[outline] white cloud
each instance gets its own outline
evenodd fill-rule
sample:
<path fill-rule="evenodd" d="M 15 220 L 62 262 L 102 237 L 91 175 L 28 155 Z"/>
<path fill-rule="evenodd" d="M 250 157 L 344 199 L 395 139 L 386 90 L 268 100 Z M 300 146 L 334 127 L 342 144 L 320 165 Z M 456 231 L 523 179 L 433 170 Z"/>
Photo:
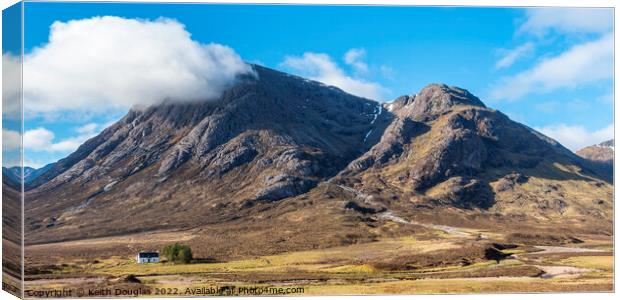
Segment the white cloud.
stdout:
<path fill-rule="evenodd" d="M 233 49 L 217 44 L 202 44 L 193 40 L 182 24 L 171 19 L 141 20 L 106 16 L 65 22 L 56 22 L 52 24 L 48 43 L 26 55 L 24 59 L 24 97 L 26 113 L 45 113 L 59 111 L 102 111 L 112 108 L 127 108 L 134 105 L 151 105 L 166 101 L 198 101 L 216 97 L 241 74 L 252 72 L 251 67 L 243 62 Z"/>
<path fill-rule="evenodd" d="M 20 57 L 7 53 L 2 53 L 2 106 L 3 116 L 6 118 L 17 119 L 21 117 L 21 113 L 20 109 L 21 105 L 21 64 Z"/>
<path fill-rule="evenodd" d="M 105 124 L 104 127 L 94 123 L 90 123 L 75 129 L 76 134 L 75 136 L 57 141 L 55 141 L 55 134 L 51 131 L 43 127 L 39 127 L 31 130 L 27 130 L 24 134 L 24 146 L 25 150 L 35 152 L 48 152 L 52 153 L 57 152 L 64 152 L 69 153 L 74 151 L 88 139 L 96 135 L 105 128 Z"/>
<path fill-rule="evenodd" d="M 607 34 L 599 39 L 574 46 L 560 55 L 543 60 L 532 68 L 512 76 L 501 79 L 491 90 L 490 95 L 491 99 L 516 99 L 534 92 L 548 92 L 562 88 L 573 88 L 598 81 L 613 79 L 613 69 L 614 47 L 612 34 Z"/>
<path fill-rule="evenodd" d="M 307 52 L 300 56 L 287 56 L 281 64 L 283 67 L 288 68 L 299 75 L 307 77 L 314 80 L 338 87 L 351 94 L 371 99 L 380 100 L 382 96 L 384 89 L 380 84 L 349 76 L 333 61 L 328 54 Z"/>
<path fill-rule="evenodd" d="M 368 66 L 365 60 L 366 53 L 365 49 L 357 48 L 352 48 L 345 53 L 344 58 L 345 63 L 353 67 L 356 72 L 364 73 L 368 71 Z"/>
<path fill-rule="evenodd" d="M 54 137 L 54 133 L 44 128 L 40 127 L 39 128 L 31 130 L 26 131 L 24 135 L 24 146 L 28 149 L 34 151 L 51 151 L 51 147 Z"/>
<path fill-rule="evenodd" d="M 527 55 L 531 54 L 534 49 L 533 43 L 528 42 L 514 49 L 502 49 L 499 51 L 502 56 L 496 63 L 495 66 L 496 69 L 499 69 L 508 67 L 515 63 L 517 60 Z"/>
<path fill-rule="evenodd" d="M 607 8 L 534 8 L 526 10 L 527 19 L 518 30 L 519 34 L 525 32 L 540 36 L 544 35 L 551 31 L 555 31 L 559 33 L 603 33 L 613 29 L 613 9 Z"/>
<path fill-rule="evenodd" d="M 2 132 L 2 148 L 3 152 L 6 152 L 20 149 L 21 141 L 21 137 L 19 133 L 19 132 L 12 130 L 4 129 L 3 127 Z"/>
<path fill-rule="evenodd" d="M 584 126 L 578 125 L 557 124 L 534 129 L 556 140 L 569 149 L 573 151 L 577 151 L 585 147 L 593 145 L 613 138 L 614 128 L 612 123 L 605 127 L 594 131 L 588 131 Z"/>

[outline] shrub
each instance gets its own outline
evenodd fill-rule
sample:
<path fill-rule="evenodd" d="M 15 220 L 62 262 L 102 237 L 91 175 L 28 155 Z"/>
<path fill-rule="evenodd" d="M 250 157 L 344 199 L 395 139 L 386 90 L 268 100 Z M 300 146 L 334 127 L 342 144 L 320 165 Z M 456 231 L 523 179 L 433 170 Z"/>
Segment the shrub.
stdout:
<path fill-rule="evenodd" d="M 186 245 L 182 245 L 178 243 L 174 243 L 176 244 L 165 246 L 162 253 L 165 258 L 170 262 L 177 263 L 187 263 L 191 262 L 193 258 L 191 248 Z"/>

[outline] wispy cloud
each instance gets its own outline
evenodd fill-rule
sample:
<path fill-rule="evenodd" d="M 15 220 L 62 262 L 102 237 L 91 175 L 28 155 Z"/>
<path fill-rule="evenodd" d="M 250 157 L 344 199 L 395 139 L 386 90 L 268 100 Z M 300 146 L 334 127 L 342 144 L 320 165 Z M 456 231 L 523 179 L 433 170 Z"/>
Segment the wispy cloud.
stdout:
<path fill-rule="evenodd" d="M 193 40 L 182 24 L 172 19 L 142 20 L 107 16 L 64 22 L 56 21 L 51 25 L 49 43 L 35 49 L 24 57 L 24 101 L 28 103 L 26 113 L 41 114 L 59 111 L 103 111 L 110 108 L 127 108 L 133 105 L 151 105 L 165 101 L 196 101 L 217 97 L 239 74 L 252 72 L 251 67 L 243 62 L 233 49 L 219 44 L 202 44 Z"/>
<path fill-rule="evenodd" d="M 523 57 L 532 53 L 534 49 L 534 45 L 531 41 L 512 49 L 499 49 L 499 53 L 502 57 L 495 63 L 495 68 L 498 69 L 506 68 L 514 64 L 515 62 Z"/>
<path fill-rule="evenodd" d="M 353 67 L 356 72 L 363 73 L 368 72 L 368 65 L 365 61 L 366 52 L 365 49 L 359 48 L 352 48 L 345 53 L 344 58 L 345 63 Z"/>
<path fill-rule="evenodd" d="M 605 127 L 592 131 L 587 130 L 584 126 L 578 125 L 558 124 L 534 128 L 538 131 L 556 140 L 566 147 L 573 151 L 577 151 L 585 147 L 599 143 L 613 138 L 614 128 L 612 123 Z"/>
<path fill-rule="evenodd" d="M 543 36 L 552 31 L 559 33 L 604 33 L 610 31 L 613 27 L 613 9 L 605 8 L 532 8 L 527 10 L 526 15 L 526 20 L 518 29 L 517 33 L 527 33 L 539 36 Z"/>
<path fill-rule="evenodd" d="M 512 76 L 505 77 L 492 87 L 490 94 L 491 99 L 505 99 L 514 100 L 531 93 L 549 92 L 562 88 L 573 88 L 603 80 L 613 79 L 613 34 L 607 34 L 596 40 L 576 45 L 557 56 L 545 59 L 529 69 Z"/>
<path fill-rule="evenodd" d="M 377 100 L 381 100 L 383 94 L 385 89 L 378 83 L 369 81 L 346 74 L 344 70 L 335 63 L 329 55 L 322 53 L 305 52 L 302 56 L 287 56 L 280 65 L 285 68 L 299 75 L 330 85 L 336 86 L 349 93 L 359 96 Z"/>

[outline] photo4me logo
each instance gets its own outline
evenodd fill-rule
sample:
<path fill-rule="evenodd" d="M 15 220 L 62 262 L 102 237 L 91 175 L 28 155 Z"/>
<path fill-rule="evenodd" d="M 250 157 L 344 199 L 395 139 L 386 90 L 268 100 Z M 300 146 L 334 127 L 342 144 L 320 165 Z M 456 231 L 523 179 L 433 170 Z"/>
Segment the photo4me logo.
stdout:
<path fill-rule="evenodd" d="M 214 286 L 216 287 L 207 287 L 189 288 L 185 289 L 185 295 L 249 295 L 247 296 L 256 295 L 276 295 L 299 294 L 305 293 L 305 288 L 301 287 L 285 287 L 263 286 L 242 286 L 238 287 L 234 286 L 224 286 L 220 287 Z"/>

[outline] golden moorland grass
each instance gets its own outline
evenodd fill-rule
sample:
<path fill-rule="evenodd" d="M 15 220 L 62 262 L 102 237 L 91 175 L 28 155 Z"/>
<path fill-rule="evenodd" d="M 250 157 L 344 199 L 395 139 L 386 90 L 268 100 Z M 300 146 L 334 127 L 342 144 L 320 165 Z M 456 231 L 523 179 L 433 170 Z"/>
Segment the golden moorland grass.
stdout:
<path fill-rule="evenodd" d="M 117 281 L 130 275 L 135 276 L 142 282 L 136 285 L 151 288 L 175 288 L 182 289 L 200 286 L 302 286 L 306 295 L 476 293 L 574 291 L 609 291 L 613 289 L 613 256 L 602 253 L 565 253 L 561 255 L 539 255 L 542 260 L 537 261 L 536 247 L 530 246 L 502 250 L 506 254 L 517 254 L 517 259 L 509 258 L 499 262 L 482 257 L 472 260 L 473 255 L 488 245 L 490 240 L 477 240 L 476 230 L 458 228 L 470 235 L 444 234 L 424 237 L 410 236 L 395 238 L 384 238 L 374 242 L 319 249 L 212 262 L 199 261 L 191 264 L 171 264 L 167 263 L 137 264 L 130 255 L 97 258 L 66 258 L 56 261 L 51 274 L 40 273 L 29 282 L 30 287 L 40 289 L 70 287 L 82 282 L 81 286 L 115 286 L 122 283 Z M 537 264 L 556 266 L 568 266 L 592 270 L 579 274 L 548 279 L 537 277 L 541 272 Z M 591 237 L 585 236 L 583 244 L 576 244 L 571 247 L 613 249 L 612 242 L 595 236 Z M 385 269 L 378 262 L 394 259 L 406 263 L 408 268 Z M 81 246 L 90 245 L 97 247 L 103 244 L 98 241 L 94 243 L 83 242 Z M 459 262 L 458 255 L 470 261 L 466 263 Z M 61 244 L 55 249 L 64 249 Z M 425 260 L 436 259 L 437 263 Z"/>
<path fill-rule="evenodd" d="M 613 256 L 578 256 L 565 259 L 559 262 L 564 265 L 568 265 L 583 268 L 593 269 L 613 272 L 614 258 Z"/>

